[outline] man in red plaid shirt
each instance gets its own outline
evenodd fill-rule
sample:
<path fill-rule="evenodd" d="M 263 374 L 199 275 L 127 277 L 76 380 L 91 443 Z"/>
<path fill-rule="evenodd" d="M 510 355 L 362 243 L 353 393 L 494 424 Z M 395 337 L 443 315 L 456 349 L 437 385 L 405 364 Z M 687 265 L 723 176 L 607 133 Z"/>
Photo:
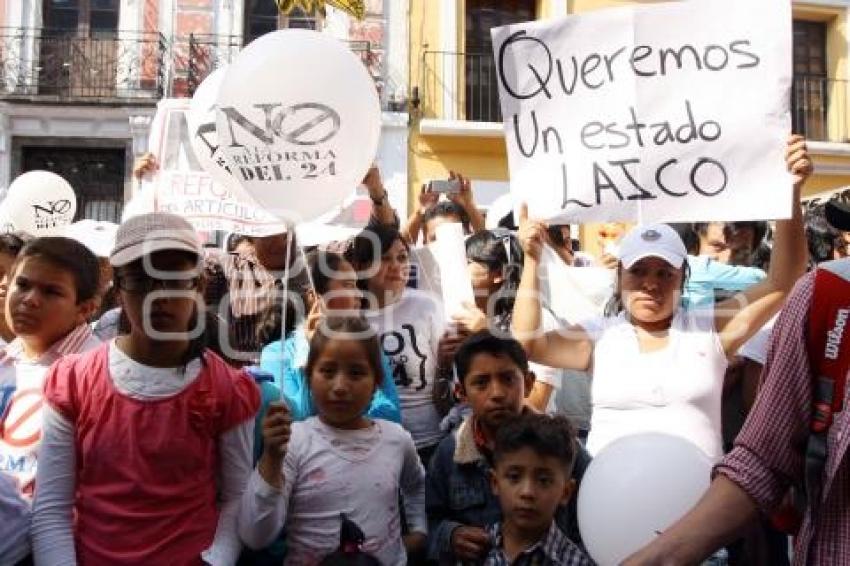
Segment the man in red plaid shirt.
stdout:
<path fill-rule="evenodd" d="M 790 486 L 803 484 L 806 466 L 806 448 L 812 416 L 814 377 L 807 345 L 807 331 L 814 293 L 816 272 L 810 272 L 798 282 L 775 326 L 757 400 L 734 448 L 716 468 L 714 481 L 700 502 L 684 517 L 663 533 L 652 543 L 626 561 L 626 566 L 695 564 L 718 548 L 732 541 L 761 513 L 771 513 L 780 505 Z M 850 409 L 836 413 L 826 435 L 826 457 L 818 483 L 820 497 L 808 498 L 801 527 L 795 542 L 793 561 L 795 565 L 850 565 Z M 833 202 L 828 205 L 827 217 L 837 230 L 850 231 L 850 205 Z M 850 257 L 820 266 L 850 283 Z M 836 299 L 850 304 L 850 295 L 842 292 Z M 848 390 L 835 392 L 848 404 Z M 848 347 L 850 330 L 846 328 L 843 347 Z"/>

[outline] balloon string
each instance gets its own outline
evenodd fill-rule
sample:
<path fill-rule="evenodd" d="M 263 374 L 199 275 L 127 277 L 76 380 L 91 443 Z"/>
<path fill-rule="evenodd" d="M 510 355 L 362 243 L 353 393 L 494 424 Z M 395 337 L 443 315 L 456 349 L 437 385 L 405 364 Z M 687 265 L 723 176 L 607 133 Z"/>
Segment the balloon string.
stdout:
<path fill-rule="evenodd" d="M 294 238 L 295 234 L 293 225 L 288 228 L 287 252 L 284 269 L 283 284 L 283 299 L 281 303 L 282 312 L 281 317 L 281 366 L 282 370 L 281 379 L 281 388 L 280 393 L 282 402 L 286 403 L 284 392 L 286 380 L 287 362 L 285 353 L 285 349 L 287 314 L 287 305 L 289 298 L 289 284 L 290 266 L 293 256 Z"/>

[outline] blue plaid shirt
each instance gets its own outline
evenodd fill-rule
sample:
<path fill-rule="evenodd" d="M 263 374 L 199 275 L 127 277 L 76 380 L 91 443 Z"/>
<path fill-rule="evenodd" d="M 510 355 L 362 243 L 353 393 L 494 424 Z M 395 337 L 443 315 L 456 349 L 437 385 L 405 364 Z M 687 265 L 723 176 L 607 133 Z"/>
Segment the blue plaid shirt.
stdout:
<path fill-rule="evenodd" d="M 553 521 L 547 534 L 544 538 L 522 552 L 511 562 L 507 557 L 504 550 L 500 522 L 487 528 L 491 543 L 491 548 L 484 563 L 485 566 L 595 566 L 594 562 L 575 544 L 566 537 Z"/>

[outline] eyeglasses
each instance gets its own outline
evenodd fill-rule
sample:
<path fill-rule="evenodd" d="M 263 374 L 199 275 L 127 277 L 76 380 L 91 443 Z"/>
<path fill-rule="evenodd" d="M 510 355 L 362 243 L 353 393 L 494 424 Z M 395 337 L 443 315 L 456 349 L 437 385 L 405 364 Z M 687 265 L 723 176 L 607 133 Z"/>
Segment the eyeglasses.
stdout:
<path fill-rule="evenodd" d="M 150 293 L 156 288 L 168 291 L 189 291 L 197 288 L 200 280 L 198 277 L 161 279 L 150 277 L 146 275 L 131 275 L 117 278 L 117 286 L 120 290 L 131 293 Z"/>

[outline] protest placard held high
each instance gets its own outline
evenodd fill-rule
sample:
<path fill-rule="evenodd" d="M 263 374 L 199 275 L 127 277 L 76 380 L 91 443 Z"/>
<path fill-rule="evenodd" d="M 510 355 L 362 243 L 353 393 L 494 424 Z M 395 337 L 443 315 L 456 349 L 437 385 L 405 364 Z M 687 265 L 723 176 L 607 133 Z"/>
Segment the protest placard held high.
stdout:
<path fill-rule="evenodd" d="M 532 216 L 577 222 L 615 220 L 647 221 L 728 220 L 788 217 L 791 185 L 783 160 L 784 141 L 790 129 L 789 97 L 791 81 L 791 4 L 783 0 L 694 0 L 593 12 L 549 22 L 533 22 L 494 29 L 492 33 L 511 175 L 511 188 L 516 202 L 527 202 Z"/>

